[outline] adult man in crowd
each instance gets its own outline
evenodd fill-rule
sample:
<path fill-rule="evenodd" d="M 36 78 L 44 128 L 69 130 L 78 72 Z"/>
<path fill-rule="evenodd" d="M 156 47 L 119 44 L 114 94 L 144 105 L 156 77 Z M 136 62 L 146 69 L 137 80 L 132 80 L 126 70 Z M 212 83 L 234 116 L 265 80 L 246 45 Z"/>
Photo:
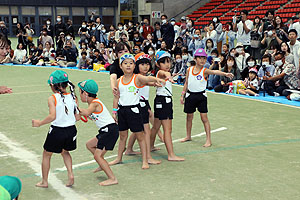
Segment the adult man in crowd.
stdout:
<path fill-rule="evenodd" d="M 8 40 L 8 30 L 6 26 L 4 21 L 0 21 L 0 34 L 3 34 Z"/>
<path fill-rule="evenodd" d="M 167 48 L 170 49 L 173 47 L 175 35 L 174 28 L 171 24 L 169 24 L 167 20 L 168 20 L 168 17 L 166 15 L 162 15 L 161 18 L 162 23 L 161 28 L 162 40 L 166 42 Z"/>
<path fill-rule="evenodd" d="M 289 44 L 291 54 L 294 56 L 294 62 L 297 69 L 299 68 L 299 55 L 298 51 L 300 48 L 300 43 L 297 39 L 297 31 L 295 29 L 291 29 L 290 31 L 289 29 L 288 37 L 290 41 L 288 42 L 288 46 Z"/>
<path fill-rule="evenodd" d="M 295 89 L 298 87 L 298 83 L 299 79 L 297 78 L 296 73 L 297 72 L 296 67 L 292 64 L 285 62 L 285 57 L 283 52 L 277 52 L 275 55 L 275 63 L 276 67 L 274 76 L 270 77 L 264 76 L 263 79 L 266 80 L 265 84 L 265 88 L 268 94 L 272 96 L 278 96 L 282 95 L 286 96 L 289 94 L 284 94 L 284 90 L 287 89 Z"/>
<path fill-rule="evenodd" d="M 42 32 L 42 34 L 39 38 L 40 43 L 44 46 L 42 47 L 45 48 L 45 45 L 48 41 L 51 45 L 52 47 L 53 45 L 53 41 L 52 37 L 47 34 L 47 29 L 43 29 Z"/>
<path fill-rule="evenodd" d="M 250 32 L 253 27 L 253 23 L 252 21 L 247 19 L 248 13 L 248 11 L 246 10 L 242 10 L 240 15 L 240 19 L 239 23 L 237 20 L 238 20 L 236 16 L 233 17 L 233 31 L 237 32 L 237 43 L 242 43 L 246 52 L 249 52 L 250 50 L 250 37 L 251 39 Z"/>
<path fill-rule="evenodd" d="M 59 57 L 57 58 L 61 60 L 58 62 L 60 66 L 65 67 L 69 67 L 76 66 L 77 59 L 78 53 L 78 52 L 77 48 L 72 47 L 72 43 L 69 41 L 67 41 L 63 51 L 62 53 L 62 57 Z"/>
<path fill-rule="evenodd" d="M 54 28 L 55 30 L 55 38 L 57 43 L 59 36 L 61 32 L 64 32 L 66 35 L 66 26 L 62 21 L 62 20 L 61 16 L 57 16 L 57 23 L 56 23 Z"/>
<path fill-rule="evenodd" d="M 154 32 L 154 28 L 153 27 L 149 25 L 149 21 L 146 17 L 144 20 L 144 25 L 140 28 L 140 32 L 143 38 L 146 39 L 148 34 L 152 34 Z"/>

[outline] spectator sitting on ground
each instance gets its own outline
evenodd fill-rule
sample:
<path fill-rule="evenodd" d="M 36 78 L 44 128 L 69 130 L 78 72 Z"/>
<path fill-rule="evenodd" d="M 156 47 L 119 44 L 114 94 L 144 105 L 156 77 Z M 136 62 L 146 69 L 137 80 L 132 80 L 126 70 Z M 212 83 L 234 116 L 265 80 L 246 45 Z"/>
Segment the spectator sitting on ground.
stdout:
<path fill-rule="evenodd" d="M 142 45 L 144 40 L 140 35 L 138 31 L 135 31 L 133 34 L 133 43 L 135 47 L 137 45 L 140 46 Z"/>
<path fill-rule="evenodd" d="M 87 56 L 87 52 L 82 52 L 81 54 L 81 58 L 79 60 L 77 64 L 77 68 L 80 69 L 91 69 L 92 67 L 90 63 L 90 60 Z"/>
<path fill-rule="evenodd" d="M 27 52 L 24 48 L 23 50 L 23 45 L 24 44 L 20 43 L 17 45 L 17 49 L 14 51 L 14 55 L 12 59 L 12 60 L 14 64 L 22 64 L 26 62 L 26 58 Z"/>
<path fill-rule="evenodd" d="M 280 95 L 284 96 L 288 96 L 289 93 L 284 93 L 285 88 L 286 89 L 296 89 L 298 86 L 298 80 L 299 80 L 296 75 L 296 67 L 292 64 L 285 62 L 284 52 L 277 52 L 275 55 L 275 63 L 276 67 L 275 71 L 274 76 L 270 77 L 264 76 L 263 79 L 266 80 L 265 83 L 265 89 L 268 94 L 272 96 L 280 96 Z"/>
<path fill-rule="evenodd" d="M 101 55 L 99 50 L 97 49 L 95 49 L 94 52 L 94 54 L 91 58 L 91 64 L 93 65 L 95 63 L 105 65 L 106 63 L 102 55 Z"/>
<path fill-rule="evenodd" d="M 72 48 L 72 44 L 71 42 L 67 42 L 62 53 L 62 56 L 58 57 L 58 64 L 63 67 L 71 67 L 76 66 L 77 59 L 78 53 L 78 52 L 77 48 Z"/>

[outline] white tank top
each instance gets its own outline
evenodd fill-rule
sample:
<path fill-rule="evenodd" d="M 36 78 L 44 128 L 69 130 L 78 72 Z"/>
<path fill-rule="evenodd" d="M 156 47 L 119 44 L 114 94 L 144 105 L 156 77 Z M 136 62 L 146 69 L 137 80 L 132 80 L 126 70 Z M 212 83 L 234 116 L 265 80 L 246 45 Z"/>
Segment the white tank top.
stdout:
<path fill-rule="evenodd" d="M 207 81 L 205 77 L 204 73 L 206 69 L 206 68 L 203 67 L 198 74 L 194 74 L 193 71 L 195 67 L 196 66 L 188 68 L 188 75 L 189 73 L 188 82 L 188 90 L 191 92 L 201 92 L 205 90 L 207 86 Z"/>
<path fill-rule="evenodd" d="M 149 100 L 149 95 L 150 87 L 147 85 L 144 86 L 139 89 L 139 92 L 140 100 Z"/>
<path fill-rule="evenodd" d="M 53 96 L 55 100 L 56 114 L 56 118 L 51 124 L 51 125 L 59 127 L 66 127 L 74 125 L 76 121 L 74 112 L 76 107 L 77 107 L 76 103 L 73 98 L 71 94 L 67 93 L 68 94 L 64 94 L 64 101 L 63 103 L 63 99 L 60 93 L 56 93 L 51 96 Z M 66 106 L 68 110 L 68 114 L 66 114 L 65 110 L 65 106 Z"/>
<path fill-rule="evenodd" d="M 95 112 L 90 115 L 90 118 L 94 121 L 96 125 L 99 129 L 104 127 L 110 124 L 116 123 L 105 106 L 98 98 L 95 99 L 91 102 L 94 103 L 99 103 L 101 105 L 102 109 L 100 112 Z"/>
<path fill-rule="evenodd" d="M 123 78 L 124 78 L 123 76 L 119 79 L 118 83 L 118 87 L 120 92 L 119 105 L 124 106 L 130 106 L 139 104 L 139 98 L 140 100 L 139 91 L 141 87 L 138 87 L 136 84 L 136 75 L 135 73 L 132 77 L 132 78 L 129 83 L 125 84 L 124 85 Z"/>
<path fill-rule="evenodd" d="M 172 95 L 172 83 L 168 80 L 166 80 L 166 84 L 161 87 L 157 87 L 156 91 L 156 95 L 162 96 L 166 96 L 171 97 Z M 158 71 L 156 76 L 158 79 L 158 75 L 160 71 Z"/>

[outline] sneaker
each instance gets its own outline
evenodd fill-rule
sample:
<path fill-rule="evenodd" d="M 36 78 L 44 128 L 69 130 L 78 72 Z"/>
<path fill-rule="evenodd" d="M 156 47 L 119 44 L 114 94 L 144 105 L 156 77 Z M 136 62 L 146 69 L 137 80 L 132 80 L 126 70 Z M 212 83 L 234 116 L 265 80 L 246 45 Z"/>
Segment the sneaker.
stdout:
<path fill-rule="evenodd" d="M 274 96 L 276 97 L 280 96 L 280 94 L 276 92 L 274 92 Z"/>
<path fill-rule="evenodd" d="M 259 94 L 255 94 L 255 97 L 259 97 Z"/>

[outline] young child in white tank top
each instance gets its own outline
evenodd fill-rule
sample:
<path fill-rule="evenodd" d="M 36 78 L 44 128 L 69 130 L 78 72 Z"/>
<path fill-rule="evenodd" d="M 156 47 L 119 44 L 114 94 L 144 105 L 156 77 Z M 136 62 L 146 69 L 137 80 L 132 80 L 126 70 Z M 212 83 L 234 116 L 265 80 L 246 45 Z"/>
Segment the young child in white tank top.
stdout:
<path fill-rule="evenodd" d="M 120 139 L 119 143 L 118 152 L 118 157 L 113 161 L 108 164 L 112 165 L 117 164 L 121 162 L 127 139 L 128 135 L 128 129 L 130 129 L 132 133 L 136 135 L 141 150 L 143 163 L 142 165 L 142 169 L 148 169 L 149 167 L 146 152 L 146 146 L 144 134 L 144 128 L 141 114 L 139 101 L 140 103 L 139 89 L 145 85 L 150 83 L 160 87 L 165 83 L 164 81 L 154 77 L 148 77 L 133 73 L 135 66 L 135 58 L 130 54 L 126 53 L 120 57 L 120 66 L 124 74 L 118 81 L 118 85 L 116 89 L 119 91 L 119 96 L 115 95 L 113 105 L 113 117 L 119 126 Z"/>
<path fill-rule="evenodd" d="M 97 98 L 98 86 L 94 80 L 88 79 L 77 84 L 80 89 L 80 95 L 81 101 L 89 105 L 87 109 L 80 108 L 80 115 L 87 116 L 94 121 L 96 125 L 99 129 L 99 134 L 95 137 L 89 140 L 86 145 L 89 151 L 93 154 L 96 161 L 99 165 L 99 168 L 95 170 L 95 172 L 103 170 L 108 177 L 108 179 L 98 184 L 104 186 L 111 185 L 119 183 L 118 182 L 107 162 L 104 158 L 105 153 L 110 150 L 112 151 L 119 136 L 119 131 L 118 126 L 103 103 Z"/>
<path fill-rule="evenodd" d="M 77 103 L 76 102 L 77 100 L 74 91 L 74 85 L 69 81 L 68 76 L 66 72 L 59 70 L 55 70 L 50 76 L 48 82 L 50 85 L 51 89 L 54 93 L 48 100 L 49 114 L 43 121 L 32 119 L 32 127 L 39 127 L 46 124 L 51 123 L 51 126 L 44 144 L 44 148 L 42 166 L 42 181 L 36 184 L 37 188 L 38 187 L 48 188 L 48 177 L 50 166 L 50 160 L 53 153 L 60 153 L 62 156 L 68 172 L 68 177 L 69 179 L 66 185 L 68 188 L 74 184 L 74 177 L 72 169 L 72 160 L 71 156 L 69 152 L 76 149 L 76 144 L 77 132 L 76 128 L 75 123 L 80 117 L 78 113 Z M 70 88 L 71 94 L 66 91 L 67 86 L 71 87 Z"/>
<path fill-rule="evenodd" d="M 207 59 L 207 55 L 204 49 L 200 48 L 195 51 L 194 55 L 194 59 L 197 65 L 189 68 L 188 68 L 187 72 L 186 81 L 184 85 L 180 101 L 184 106 L 184 112 L 187 113 L 186 123 L 187 137 L 180 141 L 182 142 L 191 141 L 192 139 L 191 133 L 192 127 L 192 122 L 194 114 L 197 108 L 200 113 L 200 116 L 205 128 L 206 136 L 206 142 L 202 147 L 210 147 L 212 144 L 211 140 L 210 125 L 207 115 L 208 110 L 207 105 L 207 96 L 206 94 L 207 78 L 209 74 L 213 74 L 233 78 L 233 74 L 229 73 L 225 73 L 221 71 L 217 70 L 212 70 L 204 68 L 204 63 L 205 65 Z"/>

